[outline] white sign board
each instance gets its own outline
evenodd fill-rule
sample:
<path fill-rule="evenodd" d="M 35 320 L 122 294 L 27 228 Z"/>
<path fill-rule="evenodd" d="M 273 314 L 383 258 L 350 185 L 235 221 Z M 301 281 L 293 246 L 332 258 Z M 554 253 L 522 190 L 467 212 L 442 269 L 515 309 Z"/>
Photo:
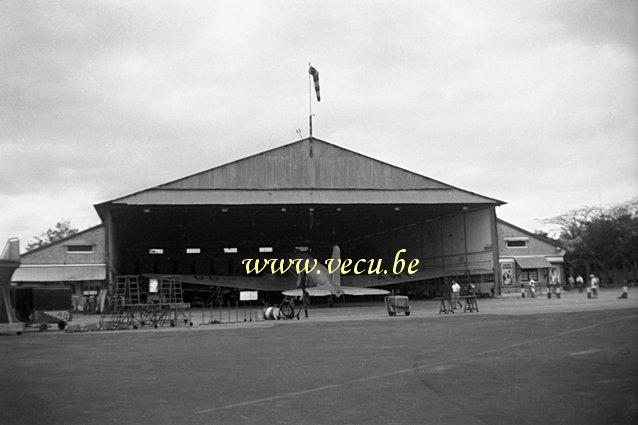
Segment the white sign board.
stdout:
<path fill-rule="evenodd" d="M 240 301 L 256 301 L 258 298 L 258 291 L 240 291 Z"/>
<path fill-rule="evenodd" d="M 149 293 L 157 293 L 158 291 L 158 280 L 156 279 L 149 279 Z"/>

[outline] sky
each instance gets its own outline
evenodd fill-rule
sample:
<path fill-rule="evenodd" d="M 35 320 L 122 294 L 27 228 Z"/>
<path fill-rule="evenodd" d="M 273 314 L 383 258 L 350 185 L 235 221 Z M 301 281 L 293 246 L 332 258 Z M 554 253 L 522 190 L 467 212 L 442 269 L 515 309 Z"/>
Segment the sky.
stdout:
<path fill-rule="evenodd" d="M 610 205 L 638 197 L 637 4 L 631 1 L 481 1 L 216 1 L 212 2 L 162 1 L 5 1 L 0 2 L 0 240 L 18 236 L 23 244 L 64 218 L 81 230 L 100 223 L 93 205 L 298 140 L 297 129 L 307 138 L 309 97 L 308 62 L 319 70 L 322 100 L 313 104 L 315 137 L 467 190 L 508 202 L 496 210 L 499 217 L 530 230 L 551 228 L 539 221 L 586 205 Z"/>

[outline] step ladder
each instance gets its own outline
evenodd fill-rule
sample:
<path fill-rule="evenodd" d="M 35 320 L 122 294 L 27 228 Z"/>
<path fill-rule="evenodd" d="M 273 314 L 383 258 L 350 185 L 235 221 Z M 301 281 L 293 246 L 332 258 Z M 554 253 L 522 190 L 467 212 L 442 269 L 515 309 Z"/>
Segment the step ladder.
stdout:
<path fill-rule="evenodd" d="M 141 304 L 140 299 L 139 276 L 135 275 L 121 275 L 116 277 L 115 293 L 110 300 L 109 305 L 109 309 L 102 313 L 99 322 L 100 329 L 109 330 L 127 329 L 132 326 L 135 327 L 137 306 Z"/>
<path fill-rule="evenodd" d="M 158 279 L 158 284 L 159 302 L 154 309 L 149 310 L 150 316 L 146 316 L 152 324 L 156 327 L 166 324 L 168 324 L 172 327 L 181 322 L 192 325 L 189 308 L 190 304 L 185 304 L 183 300 L 183 288 L 181 280 L 177 277 L 173 276 L 166 276 Z"/>
<path fill-rule="evenodd" d="M 160 296 L 160 303 L 165 304 L 172 304 L 183 303 L 183 290 L 182 283 L 180 279 L 175 277 L 165 277 L 160 279 L 158 283 Z"/>

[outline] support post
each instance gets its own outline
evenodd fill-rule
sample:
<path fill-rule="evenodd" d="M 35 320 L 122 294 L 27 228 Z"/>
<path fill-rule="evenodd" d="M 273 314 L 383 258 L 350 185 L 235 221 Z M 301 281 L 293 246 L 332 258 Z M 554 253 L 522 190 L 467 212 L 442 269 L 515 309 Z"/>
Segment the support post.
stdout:
<path fill-rule="evenodd" d="M 493 206 L 490 209 L 490 221 L 492 240 L 492 256 L 494 275 L 494 296 L 501 296 L 501 291 L 502 279 L 499 258 L 499 248 L 497 226 L 497 221 L 495 209 L 497 207 Z"/>

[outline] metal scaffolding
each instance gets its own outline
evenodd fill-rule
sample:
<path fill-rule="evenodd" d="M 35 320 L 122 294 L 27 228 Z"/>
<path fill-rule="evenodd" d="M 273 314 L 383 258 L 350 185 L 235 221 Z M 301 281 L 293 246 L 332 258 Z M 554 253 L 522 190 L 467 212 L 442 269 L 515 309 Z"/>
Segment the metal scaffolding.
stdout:
<path fill-rule="evenodd" d="M 167 324 L 173 327 L 179 323 L 192 324 L 189 308 L 191 304 L 183 302 L 183 289 L 181 280 L 177 277 L 167 276 L 158 279 L 157 288 L 157 294 L 149 293 L 143 303 L 140 288 L 140 276 L 134 275 L 121 275 L 116 278 L 115 292 L 111 297 L 108 308 L 100 318 L 99 324 L 101 330 L 113 330 L 128 329 L 151 324 L 156 328 Z"/>

